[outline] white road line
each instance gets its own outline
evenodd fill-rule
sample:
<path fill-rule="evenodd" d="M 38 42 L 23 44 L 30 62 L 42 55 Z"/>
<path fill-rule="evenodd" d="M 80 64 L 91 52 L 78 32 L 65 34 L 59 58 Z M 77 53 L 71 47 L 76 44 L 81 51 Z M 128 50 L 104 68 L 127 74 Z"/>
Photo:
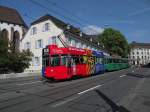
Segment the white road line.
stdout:
<path fill-rule="evenodd" d="M 74 97 L 63 101 L 58 102 L 60 103 L 54 104 L 52 106 L 52 107 L 56 107 L 67 103 L 78 98 L 80 96 L 76 96 L 78 97 Z"/>
<path fill-rule="evenodd" d="M 127 75 L 122 75 L 119 77 L 125 77 Z"/>
<path fill-rule="evenodd" d="M 86 90 L 83 91 L 78 93 L 79 95 L 83 94 L 87 92 L 95 89 L 102 86 L 103 85 L 98 85 L 96 86 L 95 86 Z"/>
<path fill-rule="evenodd" d="M 27 83 L 15 84 L 20 86 L 25 85 L 32 84 L 41 82 L 43 81 L 35 81 L 33 82 L 29 82 Z"/>
<path fill-rule="evenodd" d="M 77 96 L 67 99 L 63 101 L 61 101 L 52 105 L 52 107 L 56 107 L 64 104 L 76 99 L 80 97 L 80 95 L 87 92 L 95 89 L 103 85 L 98 85 L 96 86 L 95 86 L 84 91 L 77 93 L 79 96 Z"/>

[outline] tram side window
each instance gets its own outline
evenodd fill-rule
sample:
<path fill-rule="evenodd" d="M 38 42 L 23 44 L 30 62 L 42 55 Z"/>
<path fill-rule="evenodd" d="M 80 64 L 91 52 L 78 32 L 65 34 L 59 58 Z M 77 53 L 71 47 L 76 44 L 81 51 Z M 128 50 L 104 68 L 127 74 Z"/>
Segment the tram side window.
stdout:
<path fill-rule="evenodd" d="M 81 56 L 80 59 L 80 63 L 82 64 L 86 64 L 86 61 L 85 56 Z"/>
<path fill-rule="evenodd" d="M 80 62 L 79 57 L 73 57 L 74 62 L 77 64 L 81 63 Z"/>
<path fill-rule="evenodd" d="M 114 60 L 110 58 L 109 61 L 109 63 L 114 63 Z"/>
<path fill-rule="evenodd" d="M 113 59 L 114 64 L 115 63 L 118 63 L 118 60 L 117 59 Z"/>
<path fill-rule="evenodd" d="M 67 59 L 69 59 L 65 56 L 61 56 L 61 64 L 62 66 L 65 65 L 67 66 Z"/>
<path fill-rule="evenodd" d="M 103 62 L 103 58 L 96 58 L 98 59 L 98 63 L 102 64 Z"/>
<path fill-rule="evenodd" d="M 50 59 L 50 65 L 53 66 L 60 66 L 60 57 L 58 56 L 52 56 Z"/>
<path fill-rule="evenodd" d="M 107 59 L 107 63 L 112 63 L 112 59 L 108 58 Z"/>
<path fill-rule="evenodd" d="M 107 64 L 107 58 L 102 59 L 104 60 L 104 64 Z"/>
<path fill-rule="evenodd" d="M 124 61 L 125 60 L 119 59 L 119 63 L 123 63 Z"/>

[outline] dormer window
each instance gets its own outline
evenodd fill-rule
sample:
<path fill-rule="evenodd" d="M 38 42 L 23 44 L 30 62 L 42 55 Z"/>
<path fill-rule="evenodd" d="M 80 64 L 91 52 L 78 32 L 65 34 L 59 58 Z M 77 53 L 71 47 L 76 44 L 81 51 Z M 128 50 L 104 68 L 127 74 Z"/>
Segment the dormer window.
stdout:
<path fill-rule="evenodd" d="M 82 36 L 82 32 L 81 31 L 79 35 L 80 35 L 81 38 Z"/>
<path fill-rule="evenodd" d="M 68 24 L 66 28 L 68 31 L 70 29 L 70 25 Z"/>

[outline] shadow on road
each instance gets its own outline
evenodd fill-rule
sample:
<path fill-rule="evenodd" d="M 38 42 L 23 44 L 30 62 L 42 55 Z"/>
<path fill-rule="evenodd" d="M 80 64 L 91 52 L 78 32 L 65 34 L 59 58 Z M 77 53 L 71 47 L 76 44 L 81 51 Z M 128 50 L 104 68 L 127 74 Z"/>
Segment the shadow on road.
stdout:
<path fill-rule="evenodd" d="M 104 94 L 100 91 L 99 90 L 95 90 L 95 91 L 100 97 L 101 98 L 110 106 L 113 112 L 131 112 L 125 108 L 126 107 L 120 106 L 119 106 L 114 102 L 110 99 Z"/>

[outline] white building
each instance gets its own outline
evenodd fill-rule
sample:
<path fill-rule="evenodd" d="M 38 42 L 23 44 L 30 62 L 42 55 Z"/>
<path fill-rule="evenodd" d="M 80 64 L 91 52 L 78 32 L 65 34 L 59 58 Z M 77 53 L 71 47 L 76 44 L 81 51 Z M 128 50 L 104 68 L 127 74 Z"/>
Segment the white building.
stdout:
<path fill-rule="evenodd" d="M 71 25 L 67 24 L 60 20 L 54 17 L 49 15 L 47 15 L 40 17 L 40 18 L 32 23 L 29 29 L 21 43 L 21 49 L 30 49 L 34 56 L 32 60 L 31 65 L 26 71 L 31 72 L 40 72 L 42 67 L 42 48 L 46 47 L 46 45 L 51 44 L 56 44 L 60 47 L 64 47 L 62 43 L 57 37 L 60 34 L 62 34 L 61 38 L 70 46 L 76 47 L 79 48 L 88 48 L 93 50 L 97 50 L 100 49 L 100 48 L 97 43 L 98 42 L 95 42 L 85 34 L 80 31 L 80 30 L 76 28 Z M 66 30 L 67 30 L 67 33 L 62 32 Z"/>
<path fill-rule="evenodd" d="M 149 63 L 150 63 L 150 43 L 140 43 L 132 42 L 131 45 L 132 49 L 131 47 L 130 58 L 131 59 L 135 60 L 133 62 L 134 65 L 145 65 Z"/>
<path fill-rule="evenodd" d="M 12 42 L 14 46 L 14 50 L 19 50 L 20 45 L 20 41 L 23 37 L 27 28 L 27 27 L 25 23 L 20 15 L 17 11 L 17 10 L 10 8 L 2 6 L 0 6 L 0 31 L 2 35 L 2 37 L 7 39 L 11 42 Z"/>

